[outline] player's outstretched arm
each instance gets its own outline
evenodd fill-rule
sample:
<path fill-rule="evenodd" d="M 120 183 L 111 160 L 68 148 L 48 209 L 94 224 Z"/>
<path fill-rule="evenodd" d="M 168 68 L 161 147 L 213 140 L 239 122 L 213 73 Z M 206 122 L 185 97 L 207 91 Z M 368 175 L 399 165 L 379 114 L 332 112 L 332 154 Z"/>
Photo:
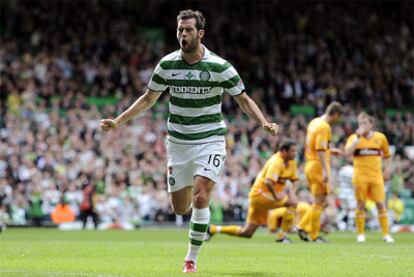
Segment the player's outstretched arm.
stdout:
<path fill-rule="evenodd" d="M 235 96 L 234 97 L 234 98 L 244 113 L 246 113 L 249 117 L 253 119 L 261 125 L 265 131 L 272 135 L 276 135 L 279 129 L 279 126 L 275 123 L 271 123 L 267 122 L 267 121 L 257 105 L 246 93 L 242 93 L 242 94 Z"/>
<path fill-rule="evenodd" d="M 335 156 L 342 156 L 344 155 L 344 151 L 342 151 L 342 149 L 334 147 L 330 147 L 330 153 Z"/>
<path fill-rule="evenodd" d="M 105 131 L 108 131 L 112 129 L 115 129 L 126 122 L 152 107 L 159 97 L 161 96 L 162 92 L 156 92 L 148 89 L 145 94 L 140 97 L 125 111 L 115 119 L 102 119 L 100 123 L 101 128 Z"/>

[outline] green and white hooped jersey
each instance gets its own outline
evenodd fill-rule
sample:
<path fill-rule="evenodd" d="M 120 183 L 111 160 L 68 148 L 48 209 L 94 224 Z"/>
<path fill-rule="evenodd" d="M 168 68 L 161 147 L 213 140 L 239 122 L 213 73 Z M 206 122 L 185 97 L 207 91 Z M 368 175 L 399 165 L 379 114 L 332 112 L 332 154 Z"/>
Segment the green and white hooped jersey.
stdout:
<path fill-rule="evenodd" d="M 188 144 L 196 144 L 224 140 L 224 136 L 227 132 L 227 128 L 221 112 L 222 96 L 224 91 L 233 96 L 241 94 L 245 89 L 240 77 L 234 67 L 225 60 L 212 53 L 203 45 L 204 51 L 204 55 L 201 61 L 192 65 L 187 64 L 182 58 L 180 49 L 162 58 L 156 67 L 148 85 L 149 89 L 155 91 L 164 91 L 169 87 L 170 95 L 170 101 L 169 106 L 170 114 L 167 125 L 168 131 L 168 139 L 173 142 Z"/>

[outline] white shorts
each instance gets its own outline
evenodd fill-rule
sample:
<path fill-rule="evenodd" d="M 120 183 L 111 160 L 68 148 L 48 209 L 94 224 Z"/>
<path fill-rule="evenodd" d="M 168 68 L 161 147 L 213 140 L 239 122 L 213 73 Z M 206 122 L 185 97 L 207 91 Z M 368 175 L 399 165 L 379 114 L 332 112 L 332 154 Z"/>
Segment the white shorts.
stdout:
<path fill-rule="evenodd" d="M 218 182 L 224 168 L 224 164 L 226 153 L 226 146 L 225 141 L 223 141 L 193 145 L 178 144 L 167 140 L 168 174 L 168 192 L 174 192 L 182 189 L 188 186 L 193 186 L 194 182 L 194 178 L 196 175 L 203 176 L 210 179 L 216 183 Z"/>

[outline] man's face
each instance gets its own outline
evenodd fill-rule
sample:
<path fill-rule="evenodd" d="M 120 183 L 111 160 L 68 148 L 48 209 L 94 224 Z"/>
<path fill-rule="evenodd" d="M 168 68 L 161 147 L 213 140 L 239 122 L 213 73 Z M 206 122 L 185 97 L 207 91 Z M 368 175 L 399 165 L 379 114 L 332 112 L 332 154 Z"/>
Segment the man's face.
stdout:
<path fill-rule="evenodd" d="M 289 150 L 285 151 L 287 150 L 282 151 L 285 159 L 290 160 L 294 160 L 296 156 L 297 152 L 297 145 L 291 145 L 289 149 Z"/>
<path fill-rule="evenodd" d="M 196 26 L 196 20 L 195 18 L 191 18 L 189 19 L 184 20 L 180 20 L 178 21 L 177 32 L 177 38 L 180 45 L 181 50 L 186 53 L 191 52 L 195 50 L 202 37 L 204 36 L 204 30 L 201 30 L 197 31 Z"/>
<path fill-rule="evenodd" d="M 332 116 L 333 118 L 333 122 L 331 123 L 336 123 L 340 121 L 341 117 L 341 114 L 340 113 L 336 113 Z"/>
<path fill-rule="evenodd" d="M 373 125 L 370 121 L 369 118 L 365 117 L 361 117 L 359 118 L 358 119 L 358 127 L 362 129 L 362 131 L 363 129 L 365 134 L 369 133 L 373 129 Z"/>

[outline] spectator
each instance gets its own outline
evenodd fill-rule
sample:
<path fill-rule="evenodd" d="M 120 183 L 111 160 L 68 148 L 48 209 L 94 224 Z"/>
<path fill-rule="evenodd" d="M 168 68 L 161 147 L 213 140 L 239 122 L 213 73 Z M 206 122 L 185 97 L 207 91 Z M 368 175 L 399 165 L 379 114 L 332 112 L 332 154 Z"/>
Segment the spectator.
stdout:
<path fill-rule="evenodd" d="M 166 156 L 163 140 L 167 129 L 162 119 L 167 116 L 168 98 L 165 93 L 152 111 L 136 119 L 125 130 L 103 135 L 98 129 L 98 119 L 125 109 L 144 89 L 152 68 L 160 57 L 171 50 L 173 37 L 163 37 L 163 30 L 176 28 L 169 24 L 182 3 L 176 1 L 118 2 L 86 2 L 79 9 L 79 2 L 24 2 L 6 1 L 2 3 L 0 62 L 0 199 L 12 221 L 24 223 L 24 208 L 35 225 L 41 225 L 44 218 L 48 218 L 62 195 L 66 196 L 75 214 L 81 216 L 80 206 L 95 205 L 95 213 L 105 222 L 150 220 L 172 220 L 165 187 L 166 172 L 160 170 Z M 338 100 L 347 105 L 348 113 L 341 126 L 336 127 L 334 141 L 339 147 L 354 128 L 355 117 L 367 104 L 380 119 L 379 126 L 395 149 L 394 174 L 390 191 L 409 190 L 414 197 L 414 161 L 408 157 L 405 146 L 414 145 L 414 116 L 410 112 L 413 106 L 414 46 L 411 6 L 409 2 L 398 2 L 390 6 L 383 3 L 364 3 L 355 8 L 354 3 L 304 3 L 297 5 L 280 2 L 258 2 L 248 7 L 223 1 L 212 4 L 194 1 L 194 7 L 215 18 L 207 27 L 209 34 L 205 44 L 236 65 L 253 99 L 265 108 L 268 117 L 276 118 L 283 132 L 275 138 L 263 136 L 252 121 L 246 121 L 229 96 L 224 95 L 222 108 L 227 120 L 232 121 L 227 139 L 228 153 L 224 175 L 216 190 L 217 197 L 212 204 L 228 220 L 243 220 L 249 187 L 269 154 L 285 137 L 294 138 L 298 144 L 300 174 L 302 169 L 306 124 L 310 117 L 319 114 L 330 100 Z M 352 211 L 352 203 L 345 202 L 353 188 L 349 185 L 338 187 L 343 212 Z M 96 200 L 84 198 L 82 189 L 92 181 L 96 183 Z M 338 170 L 345 161 L 335 160 Z M 227 37 L 221 34 L 231 28 L 232 32 Z M 100 19 L 99 25 L 92 24 L 97 15 Z M 300 196 L 309 200 L 305 189 Z M 307 188 L 301 176 L 302 189 Z M 148 32 L 142 26 L 151 26 Z"/>
<path fill-rule="evenodd" d="M 98 215 L 95 210 L 96 194 L 95 195 L 96 185 L 94 184 L 87 184 L 83 190 L 83 199 L 80 205 L 80 212 L 81 212 L 80 216 L 83 223 L 83 228 L 85 229 L 89 217 L 91 217 L 93 221 L 95 229 L 96 228 L 98 227 L 98 219 L 99 221 Z"/>
<path fill-rule="evenodd" d="M 44 214 L 42 209 L 42 205 L 43 201 L 41 196 L 42 192 L 42 190 L 39 186 L 35 186 L 29 199 L 30 206 L 29 207 L 29 211 L 28 213 L 32 221 L 32 225 L 36 227 L 41 227 L 43 224 Z"/>
<path fill-rule="evenodd" d="M 58 224 L 66 222 L 73 222 L 75 219 L 75 215 L 70 206 L 69 206 L 65 197 L 62 197 L 60 203 L 56 205 L 54 209 L 51 214 L 51 218 L 54 223 Z"/>

